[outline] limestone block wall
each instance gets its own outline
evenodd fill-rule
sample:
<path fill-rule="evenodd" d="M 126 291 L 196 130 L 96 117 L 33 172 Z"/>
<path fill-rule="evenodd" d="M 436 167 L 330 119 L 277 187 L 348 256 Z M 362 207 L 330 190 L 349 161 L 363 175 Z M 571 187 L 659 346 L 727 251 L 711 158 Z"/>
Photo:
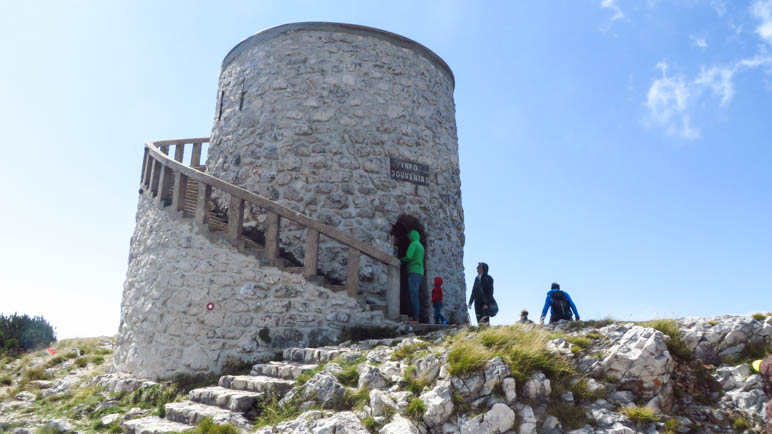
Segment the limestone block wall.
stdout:
<path fill-rule="evenodd" d="M 308 282 L 301 276 L 261 264 L 257 259 L 241 254 L 225 241 L 214 241 L 199 232 L 190 220 L 181 220 L 169 212 L 156 207 L 149 198 L 140 195 L 135 231 L 132 237 L 129 264 L 122 302 L 118 346 L 114 359 L 117 370 L 145 378 L 164 378 L 180 373 L 219 371 L 228 359 L 251 360 L 278 347 L 327 345 L 337 339 L 342 327 L 358 325 L 396 325 L 383 320 L 382 312 L 365 312 L 354 299 Z M 213 303 L 212 310 L 208 310 L 208 303 Z"/>
<path fill-rule="evenodd" d="M 330 23 L 297 23 L 266 30 L 242 42 L 225 58 L 219 82 L 217 105 L 206 170 L 215 176 L 259 194 L 326 223 L 387 252 L 392 252 L 391 229 L 402 215 L 416 218 L 426 234 L 426 270 L 429 286 L 433 276 L 442 276 L 445 282 L 445 313 L 452 322 L 468 322 L 463 267 L 464 228 L 460 184 L 458 149 L 453 96 L 454 80 L 449 67 L 435 54 L 414 41 L 377 29 Z M 390 178 L 390 157 L 426 165 L 430 169 L 426 186 Z M 363 257 L 360 275 L 364 291 L 373 299 L 383 299 L 386 284 L 386 270 Z M 322 272 L 333 278 L 345 278 L 346 251 L 322 240 L 319 263 Z M 282 248 L 302 260 L 303 232 L 284 225 L 281 234 Z M 261 227 L 260 210 L 252 210 L 245 219 L 245 226 Z M 422 304 L 429 307 L 428 290 Z"/>

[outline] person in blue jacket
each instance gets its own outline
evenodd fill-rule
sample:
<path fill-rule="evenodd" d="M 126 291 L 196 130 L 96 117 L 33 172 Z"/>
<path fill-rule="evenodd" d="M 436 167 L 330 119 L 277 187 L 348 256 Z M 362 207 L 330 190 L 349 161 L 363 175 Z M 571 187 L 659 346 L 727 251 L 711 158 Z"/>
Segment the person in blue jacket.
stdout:
<path fill-rule="evenodd" d="M 572 320 L 571 311 L 578 322 L 580 318 L 576 307 L 570 296 L 567 292 L 560 290 L 560 285 L 552 282 L 551 289 L 547 294 L 546 300 L 541 315 L 540 324 L 544 324 L 545 317 L 548 309 L 551 309 L 550 323 L 556 322 L 560 320 Z"/>

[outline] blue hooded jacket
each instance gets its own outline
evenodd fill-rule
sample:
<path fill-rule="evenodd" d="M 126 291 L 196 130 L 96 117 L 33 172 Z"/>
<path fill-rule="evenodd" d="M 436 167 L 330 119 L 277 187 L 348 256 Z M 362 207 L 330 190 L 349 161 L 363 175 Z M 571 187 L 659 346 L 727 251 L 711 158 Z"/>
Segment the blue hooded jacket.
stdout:
<path fill-rule="evenodd" d="M 552 293 L 556 291 L 560 291 L 560 289 L 551 289 L 547 294 L 546 300 L 541 314 L 541 319 L 545 318 L 547 312 L 550 308 L 552 303 Z M 575 318 L 580 318 L 576 307 L 569 294 L 565 291 L 563 291 L 564 294 L 569 303 L 572 310 Z"/>

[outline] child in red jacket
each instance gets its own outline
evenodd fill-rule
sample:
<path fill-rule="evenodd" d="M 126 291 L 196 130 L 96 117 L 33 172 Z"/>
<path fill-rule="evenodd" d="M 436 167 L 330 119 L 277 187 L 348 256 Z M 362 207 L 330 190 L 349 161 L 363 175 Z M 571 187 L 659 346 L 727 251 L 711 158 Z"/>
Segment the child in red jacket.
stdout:
<path fill-rule="evenodd" d="M 446 325 L 448 322 L 442 314 L 441 314 L 443 294 L 442 289 L 443 279 L 438 276 L 434 278 L 434 288 L 432 289 L 431 298 L 434 310 L 434 318 L 435 324 L 441 324 Z"/>

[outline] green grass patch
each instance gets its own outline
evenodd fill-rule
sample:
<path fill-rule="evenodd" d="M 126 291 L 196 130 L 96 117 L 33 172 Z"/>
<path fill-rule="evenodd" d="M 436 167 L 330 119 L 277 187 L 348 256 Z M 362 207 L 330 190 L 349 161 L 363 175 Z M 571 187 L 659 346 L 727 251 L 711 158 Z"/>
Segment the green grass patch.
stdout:
<path fill-rule="evenodd" d="M 279 397 L 276 393 L 271 393 L 258 404 L 258 412 L 259 416 L 254 423 L 254 428 L 257 429 L 268 426 L 272 426 L 284 421 L 297 418 L 300 414 L 300 406 L 304 403 L 300 397 L 303 393 L 298 393 L 294 398 L 283 404 L 279 404 Z"/>
<path fill-rule="evenodd" d="M 370 389 L 366 388 L 358 389 L 351 388 L 347 388 L 345 392 L 343 407 L 345 409 L 356 411 L 362 410 L 365 406 L 369 404 L 369 397 Z"/>
<path fill-rule="evenodd" d="M 670 418 L 665 421 L 665 430 L 663 434 L 676 434 L 681 424 L 679 423 L 677 419 L 673 418 Z"/>
<path fill-rule="evenodd" d="M 692 358 L 692 353 L 681 339 L 678 325 L 676 321 L 671 319 L 663 319 L 659 320 L 654 320 L 642 323 L 640 325 L 653 328 L 669 336 L 670 339 L 667 343 L 668 350 L 672 355 L 681 359 L 688 360 Z"/>
<path fill-rule="evenodd" d="M 621 413 L 623 414 L 635 424 L 639 426 L 659 421 L 660 418 L 652 408 L 646 407 L 629 406 L 622 408 Z"/>
<path fill-rule="evenodd" d="M 13 382 L 12 378 L 8 375 L 4 375 L 0 376 L 0 386 L 9 386 L 13 384 Z"/>
<path fill-rule="evenodd" d="M 350 387 L 356 387 L 358 384 L 359 374 L 357 370 L 357 365 L 354 364 L 347 366 L 340 372 L 335 374 L 335 376 L 342 385 Z"/>
<path fill-rule="evenodd" d="M 424 403 L 420 398 L 414 397 L 410 401 L 406 410 L 405 413 L 409 418 L 415 421 L 419 421 L 422 417 L 426 410 L 426 407 Z"/>
<path fill-rule="evenodd" d="M 86 357 L 78 357 L 75 361 L 75 366 L 82 368 L 86 367 L 88 364 L 88 358 Z"/>
<path fill-rule="evenodd" d="M 213 422 L 212 418 L 208 417 L 201 420 L 194 430 L 188 432 L 194 434 L 239 434 L 240 432 L 236 427 L 230 424 L 217 425 Z"/>
<path fill-rule="evenodd" d="M 427 381 L 418 379 L 414 377 L 415 370 L 415 366 L 409 366 L 405 371 L 403 376 L 403 380 L 405 383 L 405 389 L 417 396 L 421 393 L 428 384 Z"/>
<path fill-rule="evenodd" d="M 570 343 L 582 350 L 588 347 L 592 344 L 592 340 L 587 337 L 583 336 L 569 336 L 565 339 Z"/>
<path fill-rule="evenodd" d="M 324 365 L 320 365 L 312 369 L 303 370 L 300 375 L 296 378 L 295 383 L 296 386 L 302 386 L 317 374 L 324 369 Z"/>
<path fill-rule="evenodd" d="M 88 362 L 93 364 L 95 365 L 99 365 L 103 363 L 104 361 L 104 357 L 100 355 L 92 355 L 88 357 Z"/>
<path fill-rule="evenodd" d="M 766 344 L 763 342 L 759 342 L 755 343 L 747 343 L 740 353 L 734 356 L 728 356 L 723 358 L 723 363 L 736 366 L 745 363 L 750 363 L 756 360 L 763 359 L 768 355 L 772 354 L 772 342 Z"/>
<path fill-rule="evenodd" d="M 383 424 L 378 423 L 373 416 L 369 416 L 361 420 L 362 423 L 365 427 L 370 433 L 378 433 L 378 431 L 382 428 Z"/>
<path fill-rule="evenodd" d="M 58 355 L 49 360 L 46 364 L 47 367 L 50 368 L 57 366 L 67 360 L 65 356 Z"/>
<path fill-rule="evenodd" d="M 586 400 L 594 401 L 598 399 L 604 398 L 608 395 L 608 391 L 604 388 L 594 391 L 590 391 L 588 387 L 588 379 L 582 378 L 570 387 L 570 391 L 572 392 L 575 402 Z"/>
<path fill-rule="evenodd" d="M 753 319 L 759 321 L 763 321 L 766 319 L 766 315 L 762 313 L 756 313 L 752 315 L 752 317 Z"/>
<path fill-rule="evenodd" d="M 124 432 L 120 425 L 118 420 L 112 422 L 106 425 L 101 422 L 101 420 L 96 420 L 90 427 L 91 431 L 101 432 L 118 433 Z"/>
<path fill-rule="evenodd" d="M 613 319 L 609 317 L 599 320 L 591 320 L 573 321 L 569 322 L 567 329 L 569 331 L 573 331 L 580 330 L 588 328 L 601 328 L 612 324 L 617 321 Z"/>
<path fill-rule="evenodd" d="M 395 350 L 392 355 L 391 359 L 396 361 L 405 359 L 410 360 L 416 355 L 416 353 L 429 347 L 429 343 L 423 342 L 415 344 L 407 344 L 400 347 Z"/>

